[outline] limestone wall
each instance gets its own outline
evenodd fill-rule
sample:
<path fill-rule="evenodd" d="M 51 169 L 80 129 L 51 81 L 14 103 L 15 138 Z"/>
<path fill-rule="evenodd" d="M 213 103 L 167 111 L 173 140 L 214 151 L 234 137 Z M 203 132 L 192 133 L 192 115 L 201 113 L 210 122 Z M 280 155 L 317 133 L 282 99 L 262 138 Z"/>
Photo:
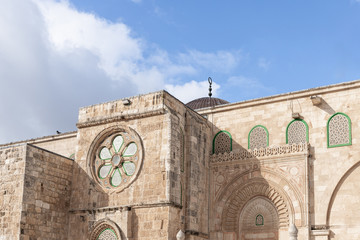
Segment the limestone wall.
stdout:
<path fill-rule="evenodd" d="M 77 138 L 77 132 L 66 132 L 68 133 L 64 133 L 42 137 L 32 139 L 16 142 L 4 144 L 0 144 L 0 147 L 7 147 L 15 145 L 24 144 L 26 143 L 34 145 L 47 150 L 61 155 L 69 158 L 73 158 L 76 150 Z"/>
<path fill-rule="evenodd" d="M 78 127 L 78 146 L 75 159 L 71 205 L 71 213 L 70 236 L 85 240 L 84 236 L 76 233 L 76 229 L 90 233 L 97 229 L 92 224 L 92 219 L 101 220 L 102 212 L 106 212 L 106 218 L 114 222 L 115 216 L 122 216 L 126 213 L 120 209 L 130 208 L 129 221 L 116 222 L 121 232 L 126 232 L 122 229 L 130 229 L 128 235 L 124 234 L 125 239 L 148 239 L 156 237 L 158 239 L 172 239 L 181 228 L 188 236 L 195 235 L 207 236 L 208 230 L 208 164 L 207 160 L 209 151 L 208 139 L 209 135 L 209 126 L 204 118 L 185 107 L 180 101 L 163 91 L 129 98 L 129 102 L 122 100 L 91 106 L 80 109 Z M 126 137 L 125 131 L 139 136 L 134 139 L 139 151 L 142 149 L 142 163 L 138 160 L 131 160 L 140 165 L 139 171 L 134 173 L 136 177 L 127 176 L 123 177 L 131 180 L 131 184 L 122 182 L 119 188 L 112 186 L 106 187 L 105 180 L 100 180 L 94 174 L 94 153 L 99 154 L 97 142 L 113 141 L 113 138 L 107 138 L 118 131 Z M 76 221 L 81 215 L 84 221 Z M 112 151 L 111 156 L 120 154 Z"/>
<path fill-rule="evenodd" d="M 181 209 L 171 209 L 169 219 L 169 240 L 181 229 L 189 239 L 201 239 L 208 238 L 209 234 L 208 221 L 208 211 L 209 207 L 208 202 L 209 180 L 209 161 L 208 163 L 210 147 L 209 143 L 210 127 L 206 119 L 189 109 L 188 109 L 181 103 L 168 94 L 165 94 L 165 103 L 171 113 L 170 117 L 171 123 L 171 139 L 170 143 L 171 151 L 171 155 L 170 160 L 167 165 L 167 169 L 170 169 L 170 193 L 171 197 L 177 204 L 180 199 Z"/>
<path fill-rule="evenodd" d="M 172 114 L 164 105 L 163 91 L 157 93 L 130 98 L 130 105 L 124 104 L 122 100 L 92 106 L 80 109 L 78 127 L 78 147 L 75 160 L 71 206 L 72 212 L 77 215 L 84 211 L 94 211 L 92 218 L 97 220 L 101 218 L 101 209 L 107 209 L 106 217 L 115 222 L 115 216 L 123 216 L 125 212 L 110 209 L 126 207 L 131 209 L 131 215 L 128 222 L 117 222 L 122 233 L 126 229 L 131 229 L 125 238 L 140 239 L 146 239 L 147 233 L 156 234 L 161 239 L 167 239 L 167 235 L 169 216 L 169 207 L 180 207 L 180 194 L 172 195 L 171 183 L 179 169 L 170 167 L 173 154 L 180 154 L 171 151 L 171 142 L 173 137 L 179 135 L 171 133 L 172 125 Z M 112 186 L 108 189 L 100 184 L 92 169 L 94 156 L 98 150 L 97 141 L 103 142 L 109 134 L 115 134 L 120 131 L 122 135 L 136 138 L 137 152 L 141 151 L 142 155 L 135 159 L 130 158 L 136 165 L 136 171 L 133 175 L 127 176 L 123 174 L 123 179 L 127 178 L 129 182 L 122 181 L 118 188 Z M 79 227 L 88 233 L 93 231 L 92 223 L 87 216 L 82 224 L 75 222 L 70 225 L 71 238 L 77 236 L 76 231 Z M 87 239 L 85 234 L 77 239 Z M 71 219 L 76 219 L 76 216 L 71 216 Z M 152 227 L 160 224 L 159 228 Z M 177 182 L 173 187 L 178 187 Z M 164 209 L 165 213 L 160 212 Z M 160 215 L 156 216 L 157 211 Z"/>
<path fill-rule="evenodd" d="M 68 229 L 68 215 L 70 200 L 71 179 L 72 173 L 73 161 L 56 154 L 50 152 L 27 144 L 26 155 L 26 159 L 24 183 L 24 190 L 22 202 L 21 229 L 21 239 L 52 239 L 56 240 L 63 239 L 67 239 Z"/>
<path fill-rule="evenodd" d="M 59 135 L 50 136 L 48 137 L 36 140 L 34 142 L 30 141 L 28 143 L 58 154 L 62 155 L 62 156 L 70 158 L 74 158 L 77 142 L 77 133 L 75 132 L 69 132 L 71 133 L 66 133 Z"/>
<path fill-rule="evenodd" d="M 332 226 L 329 216 L 333 210 L 335 215 L 342 211 L 339 205 L 328 206 L 335 198 L 336 188 L 341 180 L 352 167 L 359 162 L 360 150 L 359 140 L 360 130 L 360 114 L 358 104 L 360 100 L 360 81 L 352 82 L 276 96 L 237 103 L 199 111 L 200 114 L 204 114 L 216 126 L 213 131 L 213 137 L 220 130 L 226 130 L 231 134 L 233 143 L 232 147 L 235 152 L 248 148 L 248 134 L 254 126 L 259 125 L 266 127 L 269 133 L 269 146 L 281 146 L 286 144 L 286 131 L 288 124 L 293 120 L 292 113 L 299 113 L 301 118 L 308 124 L 310 149 L 309 164 L 309 192 L 308 196 L 310 213 L 308 229 L 314 229 L 311 233 L 315 238 L 317 234 L 323 234 L 322 229 L 330 229 L 327 235 L 336 234 L 336 229 L 338 225 L 348 226 L 354 236 L 360 233 L 360 227 L 343 212 L 336 224 Z M 352 145 L 327 148 L 327 122 L 332 115 L 339 112 L 346 114 L 351 120 Z M 356 202 L 360 201 L 360 193 L 355 187 L 352 192 L 344 195 Z M 315 106 L 309 97 L 318 95 L 322 100 L 321 104 Z M 355 177 L 347 179 L 347 187 L 357 183 Z M 339 232 L 338 239 L 349 239 L 347 234 L 345 238 Z M 348 207 L 348 211 L 356 211 L 356 207 Z M 350 239 L 358 239 L 355 237 Z"/>
<path fill-rule="evenodd" d="M 0 174 L 1 178 L 0 185 L 0 240 L 12 240 L 19 239 L 20 233 L 20 225 L 23 193 L 24 181 L 24 172 L 26 147 L 25 143 L 24 145 L 0 148 Z"/>

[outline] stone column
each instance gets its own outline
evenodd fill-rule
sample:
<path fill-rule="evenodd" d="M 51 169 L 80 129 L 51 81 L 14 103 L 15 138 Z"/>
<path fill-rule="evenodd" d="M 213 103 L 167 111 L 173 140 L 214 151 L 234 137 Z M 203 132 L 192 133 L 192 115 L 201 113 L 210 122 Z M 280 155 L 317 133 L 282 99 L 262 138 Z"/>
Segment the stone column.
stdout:
<path fill-rule="evenodd" d="M 185 235 L 183 231 L 181 230 L 180 229 L 176 236 L 176 239 L 179 240 L 184 240 L 185 239 Z"/>
<path fill-rule="evenodd" d="M 288 232 L 289 230 L 289 240 L 297 240 L 298 230 L 295 225 L 296 224 L 291 223 L 293 224 L 290 224 L 289 228 Z"/>

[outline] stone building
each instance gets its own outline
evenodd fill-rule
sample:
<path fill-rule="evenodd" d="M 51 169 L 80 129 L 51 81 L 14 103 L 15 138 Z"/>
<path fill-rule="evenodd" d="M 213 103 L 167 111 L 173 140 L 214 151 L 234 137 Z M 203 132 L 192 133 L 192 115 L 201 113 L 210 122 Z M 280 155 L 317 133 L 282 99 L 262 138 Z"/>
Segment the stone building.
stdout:
<path fill-rule="evenodd" d="M 316 240 L 335 239 L 360 240 L 360 107 L 360 80 L 334 85 L 235 103 L 228 103 L 220 99 L 208 98 L 198 99 L 186 105 L 164 91 L 157 92 L 86 107 L 80 109 L 76 132 L 72 132 L 14 143 L 0 145 L 0 240 L 22 239 L 27 240 L 43 239 L 56 240 L 90 240 L 185 239 L 237 240 L 250 239 L 311 239 Z"/>

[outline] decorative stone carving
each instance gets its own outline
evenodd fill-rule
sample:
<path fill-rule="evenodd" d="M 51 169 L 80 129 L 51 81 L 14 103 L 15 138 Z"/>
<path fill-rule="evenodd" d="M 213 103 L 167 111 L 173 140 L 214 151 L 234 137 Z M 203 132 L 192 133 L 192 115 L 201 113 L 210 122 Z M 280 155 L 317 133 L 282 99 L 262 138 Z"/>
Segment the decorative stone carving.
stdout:
<path fill-rule="evenodd" d="M 121 240 L 121 237 L 119 229 L 115 223 L 109 220 L 107 220 L 103 219 L 105 220 L 101 220 L 95 224 L 92 231 L 90 235 L 90 240 Z"/>
<path fill-rule="evenodd" d="M 225 153 L 213 154 L 210 157 L 210 163 L 227 162 L 236 161 L 249 159 L 266 157 L 284 155 L 288 154 L 303 153 L 308 153 L 309 149 L 309 143 L 298 143 L 300 144 L 285 145 L 279 146 L 275 146 L 264 148 L 249 150 L 243 149 L 239 151 L 233 151 L 229 153 Z"/>
<path fill-rule="evenodd" d="M 222 217 L 223 229 L 230 232 L 235 231 L 235 233 L 238 225 L 237 221 L 239 217 L 239 213 L 248 202 L 248 201 L 257 196 L 261 196 L 273 203 L 276 210 L 278 214 L 278 221 L 279 227 L 284 227 L 288 226 L 289 222 L 289 212 L 287 204 L 285 200 L 281 194 L 273 188 L 264 182 L 255 182 L 245 186 L 234 193 L 231 198 L 227 201 Z M 252 221 L 255 223 L 255 220 Z"/>
<path fill-rule="evenodd" d="M 89 167 L 93 177 L 99 184 L 104 189 L 116 191 L 120 191 L 131 184 L 135 179 L 141 167 L 143 158 L 143 148 L 141 140 L 138 134 L 132 129 L 125 127 L 117 127 L 113 128 L 107 129 L 100 133 L 91 146 L 90 154 Z"/>

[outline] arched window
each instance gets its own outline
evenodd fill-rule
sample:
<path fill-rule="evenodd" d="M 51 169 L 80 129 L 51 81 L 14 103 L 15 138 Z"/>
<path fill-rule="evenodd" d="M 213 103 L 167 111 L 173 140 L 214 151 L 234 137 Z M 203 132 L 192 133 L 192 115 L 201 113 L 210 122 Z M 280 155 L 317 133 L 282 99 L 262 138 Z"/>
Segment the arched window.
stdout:
<path fill-rule="evenodd" d="M 268 131 L 265 127 L 261 125 L 257 125 L 250 130 L 248 137 L 248 147 L 249 149 L 253 149 L 257 148 L 257 149 L 261 148 L 265 148 L 269 145 L 268 138 L 269 136 Z"/>
<path fill-rule="evenodd" d="M 286 144 L 292 144 L 297 143 L 295 144 L 301 143 L 305 143 L 309 141 L 308 136 L 308 127 L 307 123 L 303 120 L 297 119 L 295 119 L 288 124 L 286 131 Z"/>
<path fill-rule="evenodd" d="M 230 133 L 226 131 L 219 131 L 215 136 L 213 140 L 213 153 L 217 154 L 219 153 L 223 153 L 232 151 L 232 138 Z"/>
<path fill-rule="evenodd" d="M 338 112 L 340 113 L 336 113 L 329 118 L 327 125 L 327 144 L 329 148 L 334 147 L 350 145 L 352 144 L 351 137 L 351 120 L 346 114 Z"/>
<path fill-rule="evenodd" d="M 97 238 L 97 240 L 118 240 L 118 236 L 117 238 L 115 231 L 114 230 L 110 228 L 107 228 L 105 229 L 101 232 Z"/>
<path fill-rule="evenodd" d="M 255 222 L 256 226 L 263 226 L 264 224 L 264 219 L 262 215 L 260 214 L 259 213 L 256 217 Z"/>
<path fill-rule="evenodd" d="M 91 233 L 90 236 L 90 240 L 121 240 L 120 230 L 117 225 L 113 221 L 105 219 L 98 221 L 93 228 Z"/>

